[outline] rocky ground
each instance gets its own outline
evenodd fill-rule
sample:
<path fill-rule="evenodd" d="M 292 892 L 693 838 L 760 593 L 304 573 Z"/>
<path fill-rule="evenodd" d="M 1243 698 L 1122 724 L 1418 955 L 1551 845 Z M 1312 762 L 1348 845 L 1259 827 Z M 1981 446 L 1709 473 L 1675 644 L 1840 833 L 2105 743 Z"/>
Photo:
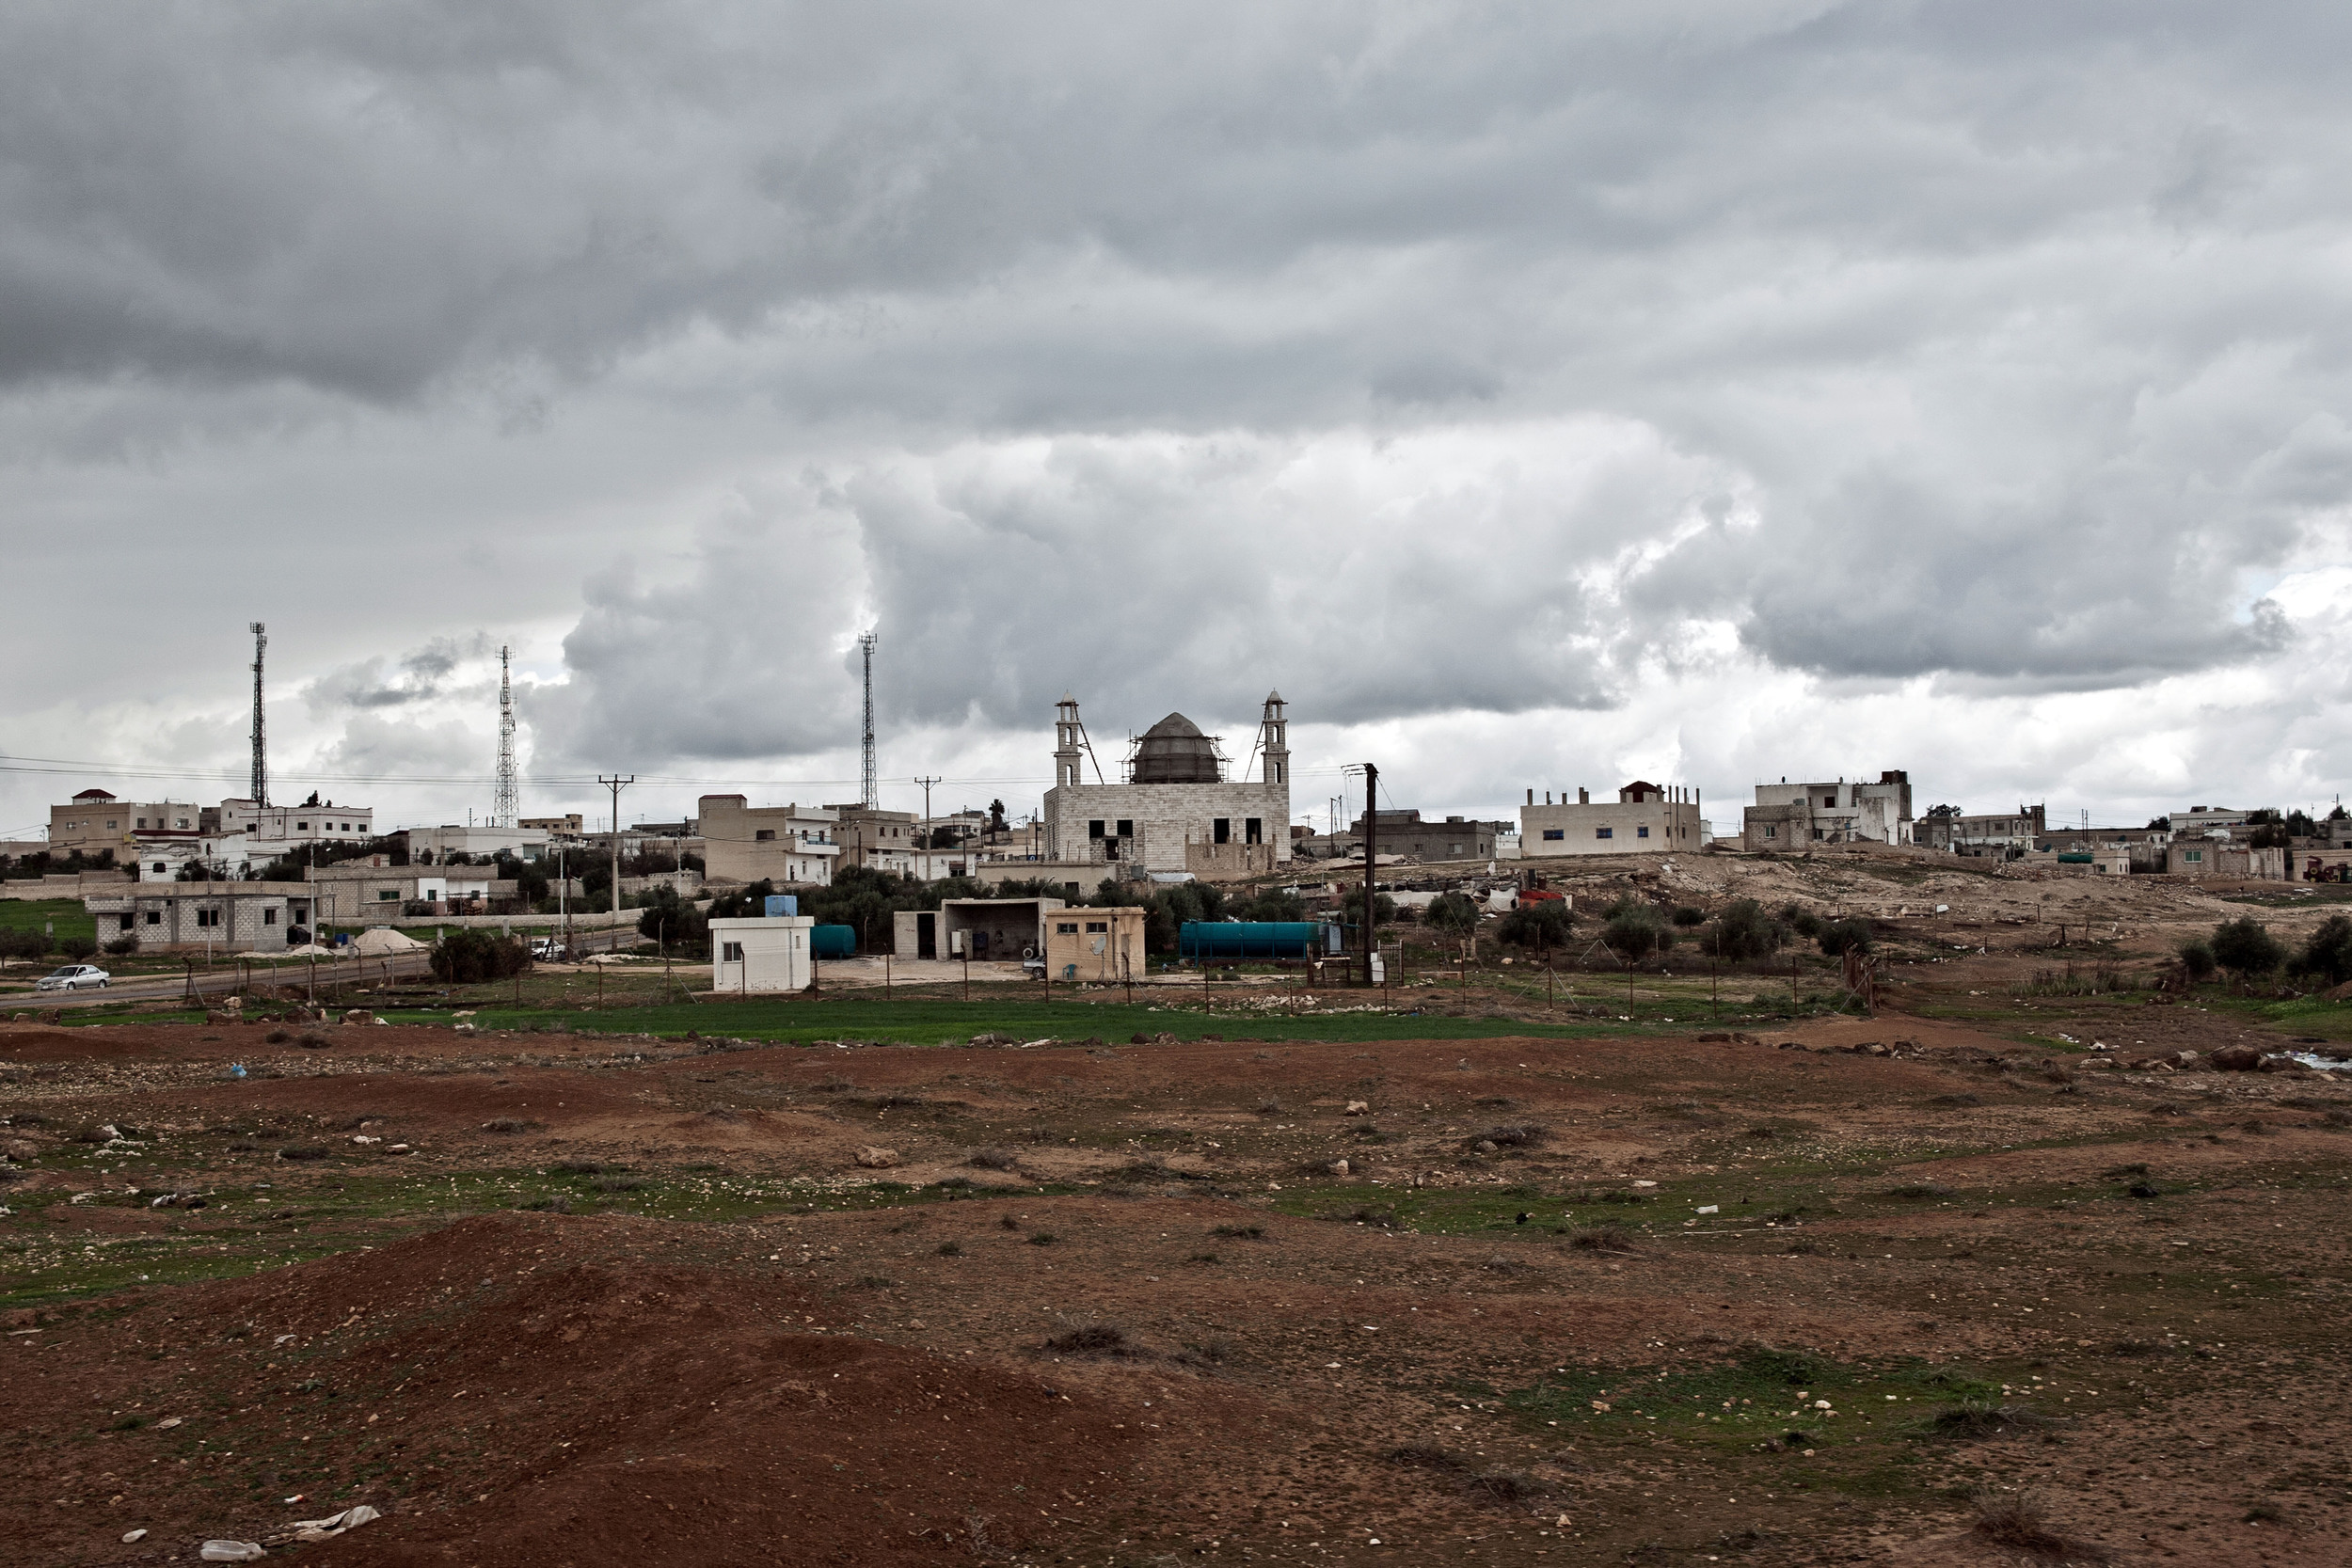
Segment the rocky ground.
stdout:
<path fill-rule="evenodd" d="M 385 1517 L 338 1540 L 268 1549 L 326 1562 L 977 1562 L 2339 1563 L 2352 1558 L 2352 1359 L 2343 1349 L 2352 1088 L 2275 1054 L 2352 1039 L 2352 1007 L 2139 990 L 2067 995 L 2037 974 L 2154 963 L 2170 930 L 2215 918 L 2202 906 L 2106 913 L 2154 934 L 2072 951 L 2009 926 L 1905 937 L 1881 1015 L 1773 1022 L 1585 1019 L 1569 1035 L 1513 1033 L 1542 1013 L 1497 974 L 1426 1009 L 1496 1016 L 1490 1037 L 1323 1042 L 1279 1038 L 1101 1043 L 779 1046 L 571 1032 L 340 1026 L 270 1045 L 259 1025 L 0 1025 L 0 1103 L 13 1180 L 0 1196 L 8 1376 L 0 1380 L 0 1520 L 28 1560 L 186 1562 L 208 1536 L 258 1542 L 358 1501 Z M 2211 1071 L 2216 1053 L 2249 1044 L 2278 1071 Z"/>

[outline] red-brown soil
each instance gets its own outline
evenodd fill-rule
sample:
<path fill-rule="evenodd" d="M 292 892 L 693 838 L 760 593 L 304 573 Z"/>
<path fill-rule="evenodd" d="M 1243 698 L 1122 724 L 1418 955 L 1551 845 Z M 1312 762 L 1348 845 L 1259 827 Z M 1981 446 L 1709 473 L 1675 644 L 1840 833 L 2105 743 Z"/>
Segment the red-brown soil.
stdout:
<path fill-rule="evenodd" d="M 327 1051 L 260 1050 L 238 1029 L 0 1030 L 39 1157 L 10 1200 L 48 1271 L 124 1244 L 337 1250 L 245 1278 L 130 1288 L 19 1312 L 0 1381 L 0 1521 L 28 1561 L 185 1561 L 204 1536 L 257 1537 L 360 1500 L 388 1516 L 306 1559 L 481 1564 L 1307 1561 L 1981 1564 L 2021 1559 L 1970 1530 L 1970 1485 L 2041 1491 L 2055 1528 L 2128 1563 L 2351 1561 L 2352 1359 L 2342 1350 L 2352 1092 L 2300 1075 L 2091 1069 L 1986 1028 L 1889 1016 L 1720 1039 L 1661 1033 L 1610 1039 L 683 1052 L 674 1045 L 380 1028 Z M 1930 1407 L 1883 1401 L 1816 1418 L 1818 1455 L 1762 1427 L 1741 1443 L 1681 1412 L 1530 1415 L 1505 1399 L 1564 1371 L 1607 1373 L 1622 1404 L 1657 1370 L 1717 1366 L 1764 1345 L 1850 1364 L 1965 1368 L 2010 1386 L 2042 1422 L 1984 1436 L 1895 1438 Z M 676 1214 L 466 1212 L 431 1202 L 431 1185 L 495 1168 L 525 1183 L 564 1159 L 624 1165 L 683 1195 Z M 2152 1054 L 2249 1031 L 2237 1015 L 2085 1003 L 2047 1022 Z M 199 1212 L 71 1201 L 105 1184 L 66 1130 L 100 1119 L 138 1126 L 151 1139 L 105 1157 L 105 1182 L 239 1194 Z M 333 1158 L 298 1165 L 215 1133 L 227 1128 L 332 1145 Z M 1615 1214 L 1640 1227 L 1629 1253 L 1580 1247 L 1571 1232 Z M 1474 1147 L 1501 1122 L 1541 1126 L 1526 1147 Z M 873 1180 L 961 1186 L 863 1200 Z M 858 1148 L 895 1148 L 898 1168 L 861 1170 Z M 287 1076 L 223 1082 L 227 1060 Z M 1421 1227 L 1382 1223 L 1404 1201 Z"/>

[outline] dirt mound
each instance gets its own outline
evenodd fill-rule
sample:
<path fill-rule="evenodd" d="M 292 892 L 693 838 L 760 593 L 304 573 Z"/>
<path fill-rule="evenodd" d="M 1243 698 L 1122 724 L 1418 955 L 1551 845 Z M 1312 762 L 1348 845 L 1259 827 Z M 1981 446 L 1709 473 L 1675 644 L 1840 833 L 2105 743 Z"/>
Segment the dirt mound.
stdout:
<path fill-rule="evenodd" d="M 388 1517 L 318 1551 L 330 1561 L 558 1563 L 914 1562 L 1025 1544 L 1120 1464 L 1133 1442 L 1096 1401 L 1012 1370 L 821 1331 L 821 1302 L 806 1288 L 755 1275 L 628 1263 L 622 1255 L 657 1228 L 632 1220 L 475 1218 L 382 1250 L 349 1253 L 245 1280 L 148 1295 L 131 1316 L 177 1341 L 205 1347 L 197 1386 L 163 1402 L 194 1413 L 174 1442 L 203 1439 L 208 1461 L 230 1449 L 256 1468 L 242 1497 L 180 1483 L 175 1497 L 141 1497 L 142 1518 L 189 1533 L 253 1538 L 283 1523 L 282 1494 L 307 1493 L 312 1513 L 366 1500 Z M 18 1409 L 19 1432 L 43 1424 L 40 1410 Z M 24 1495 L 55 1496 L 44 1478 Z"/>

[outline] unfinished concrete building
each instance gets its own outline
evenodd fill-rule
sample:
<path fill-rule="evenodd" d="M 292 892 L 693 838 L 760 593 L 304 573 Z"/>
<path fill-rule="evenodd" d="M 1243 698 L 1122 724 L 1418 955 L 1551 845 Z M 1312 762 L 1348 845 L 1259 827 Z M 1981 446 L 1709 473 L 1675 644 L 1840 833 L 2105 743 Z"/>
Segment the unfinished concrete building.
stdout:
<path fill-rule="evenodd" d="M 1755 802 L 1743 812 L 1742 847 L 1748 850 L 1801 851 L 1824 844 L 1877 843 L 1896 847 L 1913 842 L 1912 795 L 1906 770 L 1885 770 L 1875 783 L 1841 780 L 1831 783 L 1757 784 Z"/>
<path fill-rule="evenodd" d="M 1694 851 L 1702 847 L 1700 828 L 1701 800 L 1697 790 L 1636 781 L 1621 788 L 1614 802 L 1593 802 L 1586 788 L 1578 789 L 1578 800 L 1552 802 L 1549 792 L 1539 805 L 1531 788 L 1521 813 L 1519 853 L 1524 858 Z"/>
<path fill-rule="evenodd" d="M 1055 785 L 1044 797 L 1047 876 L 1066 873 L 1089 889 L 1103 878 L 1188 872 L 1210 877 L 1268 870 L 1291 859 L 1289 752 L 1284 700 L 1272 691 L 1265 700 L 1252 758 L 1241 780 L 1231 780 L 1217 743 L 1181 713 L 1171 713 L 1136 738 L 1117 784 L 1104 780 L 1072 696 L 1057 704 Z M 1089 768 L 1097 782 L 1083 782 Z"/>

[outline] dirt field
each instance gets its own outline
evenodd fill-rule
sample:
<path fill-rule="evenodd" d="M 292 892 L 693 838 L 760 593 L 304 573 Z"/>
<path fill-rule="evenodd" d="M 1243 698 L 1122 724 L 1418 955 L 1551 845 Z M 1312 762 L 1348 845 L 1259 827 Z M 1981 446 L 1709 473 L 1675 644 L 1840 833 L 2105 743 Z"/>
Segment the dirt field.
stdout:
<path fill-rule="evenodd" d="M 1493 1019 L 1491 1037 L 1434 1039 L 1249 1039 L 978 1045 L 773 1045 L 573 1032 L 342 1026 L 271 1046 L 258 1025 L 0 1025 L 6 1325 L 0 1520 L 27 1561 L 189 1561 L 205 1537 L 262 1541 L 359 1501 L 386 1516 L 340 1540 L 269 1548 L 320 1561 L 446 1563 L 1889 1562 L 2352 1561 L 2352 1360 L 2343 1349 L 2352 1088 L 2313 1070 L 2206 1071 L 2202 1053 L 2352 1039 L 2344 1004 L 2064 990 L 2063 971 L 2153 964 L 2171 934 L 2242 910 L 2201 894 L 2139 911 L 2106 908 L 2103 948 L 1997 925 L 1898 940 L 1880 1016 L 1664 1024 L 1668 981 L 1645 982 L 1637 1022 L 1588 1018 L 1573 1038 L 1511 1033 L 1534 1005 L 1500 973 L 1421 1006 Z"/>

